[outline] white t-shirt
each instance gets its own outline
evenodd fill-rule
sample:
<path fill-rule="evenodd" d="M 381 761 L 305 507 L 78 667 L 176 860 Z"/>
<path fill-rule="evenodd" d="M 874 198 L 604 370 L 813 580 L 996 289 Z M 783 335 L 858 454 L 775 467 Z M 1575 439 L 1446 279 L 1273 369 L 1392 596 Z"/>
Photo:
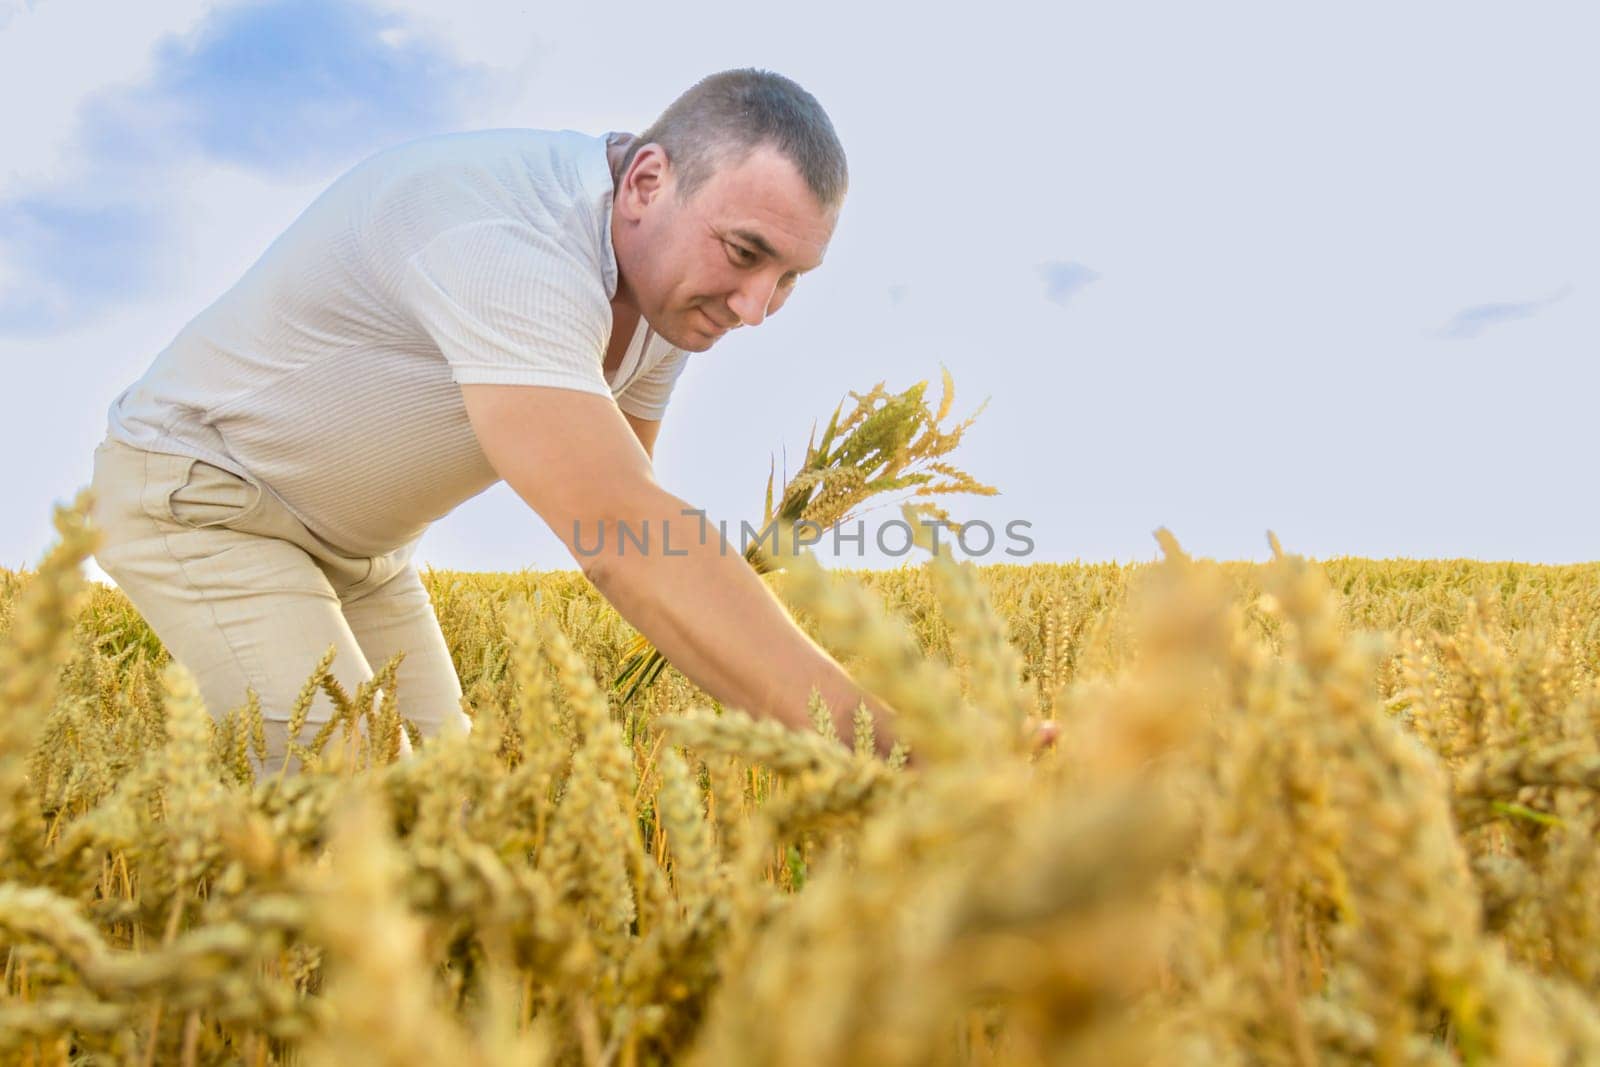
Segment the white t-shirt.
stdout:
<path fill-rule="evenodd" d="M 500 480 L 477 445 L 457 383 L 551 385 L 611 397 L 623 411 L 641 418 L 660 419 L 687 354 L 664 340 L 641 318 L 627 353 L 613 375 L 603 372 L 618 276 L 609 227 L 613 190 L 606 138 L 568 130 L 503 129 L 430 136 L 377 153 L 339 178 L 281 235 L 235 285 L 184 327 L 141 378 L 117 397 L 108 411 L 108 436 L 144 449 L 197 457 L 266 486 L 314 533 L 349 555 L 378 555 L 417 541 L 432 522 Z"/>

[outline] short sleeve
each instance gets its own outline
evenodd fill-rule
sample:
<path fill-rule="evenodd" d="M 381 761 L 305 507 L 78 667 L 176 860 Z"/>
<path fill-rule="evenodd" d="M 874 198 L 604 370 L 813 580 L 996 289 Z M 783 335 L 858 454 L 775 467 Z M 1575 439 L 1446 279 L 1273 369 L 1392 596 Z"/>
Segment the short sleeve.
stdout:
<path fill-rule="evenodd" d="M 687 362 L 687 354 L 683 349 L 674 348 L 648 372 L 632 383 L 617 398 L 618 406 L 625 412 L 637 418 L 659 421 L 664 414 L 675 383 Z"/>
<path fill-rule="evenodd" d="M 494 219 L 462 224 L 437 235 L 406 260 L 402 288 L 412 315 L 448 361 L 454 382 L 465 384 L 529 384 L 568 388 L 610 397 L 611 391 L 603 376 L 602 359 L 611 326 L 611 309 L 602 281 L 579 257 L 552 237 L 514 220 Z"/>

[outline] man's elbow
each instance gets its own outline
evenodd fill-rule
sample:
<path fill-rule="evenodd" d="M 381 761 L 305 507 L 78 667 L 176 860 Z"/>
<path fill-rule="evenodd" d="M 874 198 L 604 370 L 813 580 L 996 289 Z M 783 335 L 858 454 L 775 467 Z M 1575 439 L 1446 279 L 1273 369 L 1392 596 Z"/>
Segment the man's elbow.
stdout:
<path fill-rule="evenodd" d="M 649 550 L 639 550 L 631 539 L 625 551 L 621 551 L 609 537 L 597 551 L 594 545 L 586 545 L 586 551 L 574 553 L 581 571 L 585 577 L 606 600 L 614 602 L 617 596 L 642 587 L 650 581 L 655 544 L 651 544 Z"/>
<path fill-rule="evenodd" d="M 598 589 L 602 590 L 610 583 L 610 574 L 605 553 L 599 550 L 587 552 L 574 548 L 573 555 L 584 577 Z"/>
<path fill-rule="evenodd" d="M 666 546 L 667 526 L 683 514 L 688 505 L 652 482 L 638 484 L 625 494 L 612 495 L 608 506 L 587 511 L 587 517 L 571 519 L 569 529 L 558 531 L 583 574 L 598 588 L 604 589 L 606 585 L 635 570 L 640 562 L 662 550 Z M 670 535 L 674 542 L 684 539 L 682 532 L 675 530 Z"/>

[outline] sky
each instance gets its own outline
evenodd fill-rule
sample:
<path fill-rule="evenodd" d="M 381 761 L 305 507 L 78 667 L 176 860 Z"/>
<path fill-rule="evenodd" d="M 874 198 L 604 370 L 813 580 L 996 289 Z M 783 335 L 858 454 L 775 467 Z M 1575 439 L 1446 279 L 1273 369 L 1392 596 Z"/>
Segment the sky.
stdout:
<path fill-rule="evenodd" d="M 262 0 L 256 2 L 0 0 L 0 363 L 6 375 L 0 567 L 34 567 L 55 538 L 50 513 L 88 483 L 110 402 L 339 174 L 380 147 L 438 131 L 500 127 L 639 132 L 699 77 L 731 67 L 760 67 L 794 78 L 824 105 L 848 153 L 851 187 L 823 267 L 803 280 L 781 314 L 690 356 L 656 444 L 657 480 L 714 518 L 758 520 L 770 462 L 801 456 L 810 429 L 850 392 L 954 376 L 958 418 L 988 402 L 953 459 L 1001 494 L 945 500 L 956 519 L 1028 525 L 1028 555 L 974 554 L 978 562 L 1155 559 L 1162 525 L 1196 556 L 1262 560 L 1271 529 L 1288 550 L 1311 555 L 1575 562 L 1599 558 L 1600 503 L 1590 488 L 1600 370 L 1600 165 L 1591 134 L 1600 67 L 1591 61 L 1600 15 L 1586 3 L 989 3 L 947 20 L 858 3 L 610 5 Z M 434 567 L 474 570 L 574 567 L 559 539 L 502 483 L 433 525 L 417 556 Z M 842 566 L 891 566 L 919 559 L 877 550 L 822 554 Z"/>

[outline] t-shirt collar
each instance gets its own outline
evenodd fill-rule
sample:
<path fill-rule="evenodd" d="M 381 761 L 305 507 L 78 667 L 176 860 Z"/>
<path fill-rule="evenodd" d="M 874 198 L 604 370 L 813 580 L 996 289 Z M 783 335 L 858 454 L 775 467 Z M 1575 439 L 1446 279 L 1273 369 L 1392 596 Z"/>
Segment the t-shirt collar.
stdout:
<path fill-rule="evenodd" d="M 611 219 L 614 194 L 614 183 L 608 157 L 609 139 L 618 131 L 606 131 L 597 138 L 597 148 L 585 154 L 584 162 L 584 179 L 591 192 L 591 200 L 598 205 L 599 245 L 601 249 L 602 273 L 608 299 L 615 298 L 618 286 L 618 269 L 611 231 Z"/>

